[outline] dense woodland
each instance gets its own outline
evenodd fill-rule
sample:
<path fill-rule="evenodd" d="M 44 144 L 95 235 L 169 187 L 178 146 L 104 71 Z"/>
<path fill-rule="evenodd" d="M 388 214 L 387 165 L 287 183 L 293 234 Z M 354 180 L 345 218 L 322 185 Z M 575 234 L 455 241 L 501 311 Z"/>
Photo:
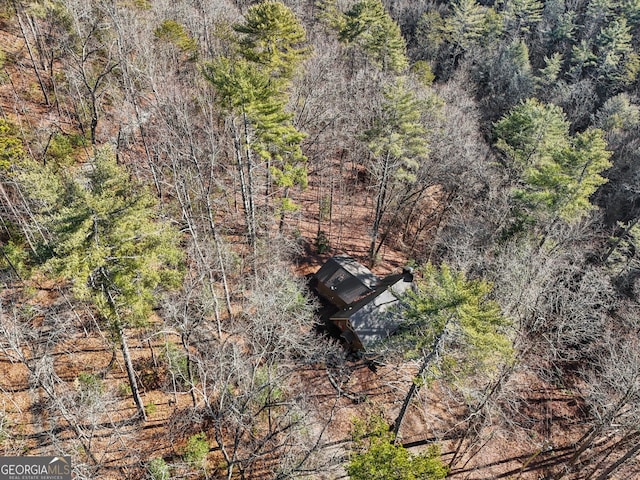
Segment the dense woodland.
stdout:
<path fill-rule="evenodd" d="M 257 2 L 238 0 L 2 0 L 0 10 L 0 454 L 4 455 L 72 455 L 75 478 L 380 479 L 640 479 L 640 346 L 639 342 L 640 210 L 640 3 L 636 0 L 292 0 Z M 409 314 L 399 333 L 363 355 L 350 353 L 318 323 L 319 302 L 308 285 L 308 275 L 335 253 L 348 253 L 380 273 L 415 266 L 418 289 L 403 299 Z"/>

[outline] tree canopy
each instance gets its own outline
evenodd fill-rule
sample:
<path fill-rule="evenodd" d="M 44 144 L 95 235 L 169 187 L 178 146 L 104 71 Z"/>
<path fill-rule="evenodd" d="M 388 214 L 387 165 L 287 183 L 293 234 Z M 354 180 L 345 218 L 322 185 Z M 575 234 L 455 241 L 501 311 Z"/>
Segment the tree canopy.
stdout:
<path fill-rule="evenodd" d="M 148 190 L 137 185 L 123 168 L 117 165 L 111 148 L 103 148 L 97 152 L 88 172 L 81 178 L 66 177 L 62 179 L 55 210 L 50 209 L 45 220 L 51 227 L 54 236 L 50 245 L 50 257 L 44 267 L 72 282 L 74 293 L 80 298 L 93 302 L 104 319 L 120 328 L 130 325 L 138 325 L 147 321 L 157 303 L 157 294 L 160 289 L 177 287 L 180 283 L 183 254 L 179 246 L 179 237 L 174 228 L 159 218 L 157 201 Z"/>
<path fill-rule="evenodd" d="M 241 55 L 249 61 L 262 66 L 270 77 L 277 78 L 290 79 L 302 61 L 309 57 L 311 50 L 306 44 L 306 31 L 291 10 L 281 2 L 275 1 L 264 1 L 251 6 L 246 15 L 244 23 L 235 25 L 233 29 L 242 34 L 239 43 Z"/>
<path fill-rule="evenodd" d="M 374 125 L 364 133 L 364 137 L 374 158 L 369 168 L 377 184 L 377 190 L 370 250 L 370 263 L 374 263 L 377 252 L 382 243 L 378 244 L 377 238 L 383 217 L 391 208 L 399 208 L 409 195 L 416 180 L 418 171 L 428 152 L 427 130 L 422 123 L 423 108 L 418 99 L 406 89 L 405 80 L 400 78 L 384 90 L 384 99 L 379 116 L 374 119 Z"/>
<path fill-rule="evenodd" d="M 288 93 L 293 76 L 302 61 L 310 56 L 311 50 L 303 45 L 306 39 L 305 30 L 291 10 L 280 2 L 262 2 L 249 8 L 245 23 L 233 27 L 241 35 L 233 40 L 238 46 L 236 56 L 220 56 L 205 65 L 203 72 L 218 94 L 218 102 L 225 112 L 240 120 L 242 125 L 238 127 L 232 121 L 238 171 L 241 178 L 243 202 L 248 233 L 251 243 L 255 244 L 258 228 L 256 220 L 255 207 L 258 187 L 254 154 L 267 164 L 262 170 L 267 172 L 262 181 L 266 192 L 266 202 L 270 203 L 272 195 L 271 188 L 275 187 L 278 200 L 277 210 L 283 222 L 286 213 L 296 208 L 289 196 L 290 189 L 294 187 L 306 188 L 307 182 L 306 158 L 301 149 L 301 143 L 306 135 L 297 129 L 292 122 L 293 114 L 287 111 Z"/>
<path fill-rule="evenodd" d="M 452 0 L 448 2 L 372 0 L 231 0 L 174 2 L 143 0 L 12 0 L 0 3 L 0 347 L 0 447 L 8 456 L 46 449 L 71 454 L 77 478 L 109 477 L 242 478 L 430 478 L 505 475 L 559 479 L 633 477 L 640 448 L 640 409 L 637 401 L 640 276 L 640 109 L 639 91 L 640 0 Z M 313 288 L 313 272 L 331 256 L 344 254 L 371 268 L 364 295 L 342 311 L 327 290 Z M 382 309 L 387 336 L 372 345 L 360 333 L 375 324 Z M 368 418 L 345 440 L 345 418 Z M 345 269 L 330 281 L 354 283 Z M 154 423 L 138 429 L 133 422 L 149 417 Z"/>
<path fill-rule="evenodd" d="M 5 171 L 21 159 L 25 154 L 22 140 L 20 138 L 17 134 L 17 130 L 15 126 L 4 119 L 0 119 L 0 170 Z"/>
<path fill-rule="evenodd" d="M 339 33 L 339 37 L 342 41 L 355 44 L 362 48 L 383 70 L 388 70 L 399 73 L 408 68 L 408 60 L 406 56 L 406 43 L 397 24 L 386 11 L 381 0 L 364 0 L 357 3 L 344 14 L 344 19 L 339 23 L 341 27 Z"/>
<path fill-rule="evenodd" d="M 353 435 L 356 441 L 356 451 L 352 454 L 347 467 L 347 473 L 352 480 L 435 480 L 444 479 L 447 475 L 448 470 L 441 460 L 438 445 L 432 445 L 424 452 L 414 455 L 401 445 L 394 443 L 395 435 L 389 431 L 387 423 L 379 416 L 374 416 L 367 424 L 360 422 L 355 423 Z"/>
<path fill-rule="evenodd" d="M 494 125 L 497 141 L 497 147 L 505 153 L 521 184 L 513 188 L 514 197 L 533 217 L 542 218 L 560 217 L 568 221 L 578 220 L 593 208 L 589 197 L 607 180 L 600 174 L 612 165 L 609 160 L 611 155 L 602 130 L 592 128 L 573 136 L 569 135 L 569 125 L 561 108 L 554 105 L 545 105 L 534 99 L 529 99 L 514 108 L 502 119 Z"/>
<path fill-rule="evenodd" d="M 512 341 L 509 333 L 511 322 L 504 316 L 498 303 L 490 298 L 492 285 L 483 279 L 468 279 L 463 272 L 456 271 L 446 264 L 438 266 L 428 263 L 419 269 L 417 289 L 406 293 L 404 315 L 406 319 L 396 339 L 391 340 L 391 345 L 398 343 L 407 357 L 431 359 L 428 366 L 431 375 L 443 374 L 455 382 L 464 382 L 466 377 L 477 374 L 491 374 L 503 363 L 511 361 L 513 353 Z M 435 351 L 439 353 L 435 356 L 431 354 Z"/>

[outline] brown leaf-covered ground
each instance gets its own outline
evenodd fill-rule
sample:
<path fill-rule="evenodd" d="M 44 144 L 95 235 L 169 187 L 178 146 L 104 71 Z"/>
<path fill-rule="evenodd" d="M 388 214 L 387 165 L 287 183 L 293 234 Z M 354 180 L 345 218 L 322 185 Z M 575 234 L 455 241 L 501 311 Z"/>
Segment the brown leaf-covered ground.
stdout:
<path fill-rule="evenodd" d="M 143 401 L 148 407 L 149 417 L 146 423 L 134 422 L 135 406 L 126 392 L 127 377 L 119 353 L 113 357 L 110 341 L 85 318 L 79 318 L 73 332 L 52 351 L 53 389 L 67 396 L 79 391 L 78 375 L 89 372 L 102 380 L 105 401 L 97 409 L 87 406 L 86 412 L 67 412 L 87 420 L 78 432 L 63 419 L 52 420 L 43 406 L 53 401 L 44 390 L 30 387 L 30 372 L 15 351 L 0 352 L 0 421 L 5 434 L 0 436 L 0 453 L 4 455 L 52 454 L 65 446 L 51 443 L 68 440 L 76 446 L 80 437 L 95 458 L 86 461 L 101 465 L 98 479 L 142 478 L 143 464 L 155 456 L 178 461 L 188 433 L 200 431 L 199 419 L 184 416 L 192 402 L 188 393 L 167 393 L 167 375 L 157 364 L 166 340 L 179 343 L 177 335 L 148 336 L 143 332 L 131 332 L 131 350 L 140 379 Z M 508 420 L 493 418 L 480 431 L 474 446 L 457 459 L 450 478 L 472 480 L 500 478 L 530 480 L 542 478 L 573 452 L 572 444 L 584 431 L 580 398 L 575 393 L 546 384 L 530 373 L 518 372 L 507 383 L 512 404 L 502 406 L 511 414 Z M 323 366 L 303 370 L 296 374 L 300 389 L 310 392 L 319 412 L 332 420 L 324 438 L 325 448 L 346 454 L 352 418 L 382 412 L 390 422 L 395 418 L 417 368 L 415 364 L 381 365 L 374 371 L 362 361 L 352 360 L 343 371 L 333 371 Z M 296 198 L 301 207 L 290 224 L 289 233 L 296 236 L 304 248 L 294 269 L 301 276 L 312 274 L 330 254 L 347 253 L 366 263 L 373 201 L 372 194 L 363 205 L 364 184 L 357 184 L 357 171 L 343 181 L 354 189 L 334 192 L 332 211 L 320 213 L 320 200 L 328 194 L 324 183 L 312 175 L 308 189 Z M 10 80 L 0 84 L 0 113 L 26 130 L 42 129 L 54 124 L 72 128 L 54 109 L 45 107 L 26 54 L 25 46 L 17 34 L 0 26 L 0 43 L 11 59 L 6 68 Z M 463 426 L 464 413 L 460 400 L 438 384 L 422 389 L 412 405 L 401 433 L 401 441 L 415 452 L 434 440 L 441 444 L 445 463 L 453 458 Z M 1 293 L 5 328 L 10 320 L 11 302 L 28 296 L 33 304 L 45 309 L 66 301 L 56 286 L 17 282 Z M 403 250 L 384 247 L 374 271 L 382 275 L 398 269 L 409 259 Z M 213 478 L 222 456 L 212 441 L 208 460 Z M 20 352 L 33 369 L 37 367 L 36 347 L 23 346 Z M 330 250 L 318 255 L 315 244 L 319 228 L 326 234 Z M 34 315 L 30 329 L 42 329 L 40 316 Z M 266 464 L 257 478 L 270 478 L 270 467 Z M 80 450 L 74 454 L 86 459 L 87 452 Z M 340 471 L 326 475 L 331 478 L 341 475 Z M 633 472 L 615 478 L 629 479 Z"/>

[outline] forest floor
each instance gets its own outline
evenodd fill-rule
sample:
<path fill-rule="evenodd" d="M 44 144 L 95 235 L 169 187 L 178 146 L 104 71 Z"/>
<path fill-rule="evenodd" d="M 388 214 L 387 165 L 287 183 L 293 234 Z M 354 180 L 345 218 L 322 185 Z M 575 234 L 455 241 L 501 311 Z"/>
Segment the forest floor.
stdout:
<path fill-rule="evenodd" d="M 188 436 L 201 431 L 199 419 L 189 414 L 191 401 L 187 392 L 172 395 L 168 377 L 153 365 L 172 338 L 156 339 L 132 338 L 132 352 L 149 418 L 144 424 L 134 421 L 136 411 L 130 396 L 126 394 L 126 373 L 118 355 L 114 364 L 109 367 L 112 357 L 109 342 L 92 331 L 63 343 L 55 355 L 56 387 L 60 392 L 78 392 L 78 377 L 83 373 L 101 376 L 104 393 L 102 402 L 71 415 L 81 416 L 85 425 L 84 440 L 101 468 L 101 478 L 136 478 L 140 462 L 160 456 L 171 462 L 177 461 Z M 580 430 L 574 420 L 581 415 L 578 404 L 570 393 L 542 384 L 537 379 L 520 376 L 511 380 L 521 404 L 521 425 L 513 424 L 483 432 L 477 446 L 482 448 L 481 452 L 467 451 L 450 478 L 474 480 L 498 478 L 537 479 L 555 463 L 571 454 L 570 440 L 579 438 Z M 417 367 L 412 364 L 381 366 L 374 372 L 363 362 L 353 361 L 340 371 L 332 371 L 324 367 L 308 368 L 299 374 L 300 389 L 313 392 L 312 399 L 332 422 L 324 440 L 328 448 L 342 449 L 347 447 L 353 418 L 361 418 L 384 412 L 386 420 L 393 421 Z M 75 433 L 64 424 L 53 424 L 46 411 L 37 406 L 48 400 L 45 391 L 29 389 L 29 373 L 24 365 L 9 358 L 0 358 L 0 373 L 3 405 L 15 433 L 2 444 L 2 453 L 6 455 L 47 455 L 55 451 L 54 439 L 74 438 Z M 401 434 L 401 441 L 413 451 L 419 451 L 433 441 L 441 443 L 444 462 L 451 460 L 457 445 L 457 424 L 465 417 L 459 402 L 446 389 L 436 386 L 421 390 L 406 418 Z M 218 465 L 221 459 L 215 447 L 207 458 L 210 465 Z M 268 471 L 252 478 L 267 480 L 271 476 Z"/>
<path fill-rule="evenodd" d="M 50 454 L 57 450 L 52 441 L 80 435 L 97 463 L 103 466 L 101 478 L 137 478 L 140 463 L 161 456 L 169 461 L 177 459 L 189 432 L 197 433 L 198 419 L 186 415 L 192 402 L 188 393 L 167 393 L 169 377 L 158 368 L 158 359 L 169 342 L 180 343 L 175 335 L 147 336 L 144 332 L 132 333 L 131 348 L 149 418 L 145 424 L 133 421 L 135 407 L 126 391 L 127 377 L 119 354 L 112 356 L 112 342 L 98 329 L 87 323 L 77 334 L 60 345 L 54 353 L 52 384 L 59 391 L 78 392 L 78 376 L 84 372 L 99 376 L 104 384 L 104 403 L 87 406 L 84 412 L 68 412 L 70 416 L 86 419 L 87 429 L 77 433 L 66 424 L 54 424 L 47 411 L 39 407 L 47 400 L 45 391 L 30 388 L 29 376 L 37 373 L 38 365 L 30 360 L 31 373 L 19 358 L 0 353 L 0 405 L 8 415 L 4 420 L 12 433 L 0 443 L 0 453 L 5 455 Z M 572 444 L 582 433 L 580 404 L 573 393 L 546 383 L 530 374 L 522 371 L 509 380 L 517 422 L 482 430 L 475 449 L 469 449 L 450 477 L 459 480 L 501 479 L 541 479 L 555 463 L 571 454 Z M 398 411 L 417 368 L 413 363 L 381 366 L 374 371 L 361 361 L 353 360 L 343 371 L 335 372 L 323 367 L 306 369 L 299 376 L 300 389 L 313 390 L 316 402 L 332 421 L 325 442 L 340 450 L 347 442 L 353 418 L 383 411 L 391 422 Z M 322 200 L 329 194 L 320 178 L 312 175 L 308 189 L 298 198 L 301 208 L 295 215 L 295 234 L 305 248 L 295 269 L 302 277 L 315 272 L 331 254 L 347 253 L 366 264 L 373 200 L 370 195 L 364 205 L 355 202 L 364 189 L 355 175 L 351 180 L 359 194 L 349 190 L 334 192 L 331 211 L 321 211 Z M 432 441 L 441 442 L 444 461 L 450 461 L 454 453 L 463 415 L 460 400 L 439 385 L 421 389 L 408 414 L 401 433 L 402 442 L 416 452 Z M 15 60 L 28 58 L 18 37 L 0 30 L 0 42 L 14 60 L 7 68 L 11 81 L 0 85 L 0 110 L 6 116 L 29 129 L 45 128 L 60 121 L 52 110 L 43 106 L 36 81 L 28 65 Z M 408 260 L 401 251 L 384 247 L 374 271 L 382 275 L 398 269 Z M 52 289 L 41 289 L 32 301 L 49 305 L 66 301 Z M 330 249 L 319 255 L 315 246 L 319 229 L 325 233 Z M 212 448 L 208 459 L 210 465 L 217 465 L 221 454 Z M 21 350 L 27 356 L 37 353 L 37 344 Z M 6 290 L 3 295 L 5 302 L 11 295 Z M 99 417 L 101 422 L 89 421 Z"/>
<path fill-rule="evenodd" d="M 503 428 L 495 427 L 482 433 L 475 443 L 475 448 L 469 448 L 455 463 L 460 466 L 451 471 L 450 478 L 473 480 L 501 478 L 529 480 L 541 478 L 572 451 L 571 443 L 579 438 L 583 430 L 575 419 L 581 418 L 580 406 L 573 392 L 542 382 L 537 376 L 523 372 L 514 375 L 506 388 L 513 389 L 513 396 L 518 404 L 520 424 L 505 424 Z M 341 253 L 349 254 L 367 265 L 370 238 L 366 235 L 370 228 L 374 200 L 369 197 L 365 205 L 357 204 L 352 199 L 363 199 L 362 190 L 358 195 L 334 194 L 334 207 L 330 213 L 320 214 L 321 199 L 325 194 L 318 186 L 327 183 L 311 177 L 310 185 L 299 200 L 302 206 L 297 225 L 302 242 L 307 248 L 297 270 L 303 276 L 316 271 L 329 256 Z M 330 434 L 333 441 L 349 438 L 352 418 L 383 412 L 390 423 L 394 420 L 417 369 L 417 365 L 410 363 L 382 366 L 373 371 L 363 362 L 354 362 L 340 385 L 340 400 L 337 412 L 330 412 L 334 417 Z M 401 432 L 401 442 L 417 452 L 435 440 L 442 445 L 443 461 L 448 462 L 452 460 L 457 448 L 464 415 L 460 398 L 455 398 L 444 388 L 436 385 L 432 388 L 422 389 L 410 409 Z M 373 272 L 382 275 L 398 270 L 409 260 L 401 250 L 384 247 Z M 335 384 L 326 380 L 330 372 L 317 374 L 309 380 L 315 391 L 323 393 L 329 406 L 336 393 Z M 315 244 L 318 229 L 323 230 L 331 247 L 329 252 L 318 254 Z"/>
<path fill-rule="evenodd" d="M 370 234 L 374 207 L 372 192 L 368 191 L 361 178 L 362 174 L 358 169 L 342 169 L 337 158 L 331 166 L 331 171 L 318 174 L 310 173 L 309 186 L 303 191 L 297 192 L 295 200 L 301 208 L 294 215 L 294 220 L 288 228 L 290 233 L 299 237 L 304 247 L 304 253 L 299 262 L 297 273 L 304 276 L 316 272 L 331 255 L 346 254 L 353 257 L 364 265 L 369 265 Z M 377 275 L 385 275 L 401 269 L 408 260 L 404 252 L 384 245 L 381 249 L 373 269 Z M 319 253 L 317 244 L 319 231 L 324 237 L 326 251 Z M 333 182 L 342 186 L 332 188 L 330 176 L 334 177 Z M 364 197 L 365 203 L 361 204 Z"/>

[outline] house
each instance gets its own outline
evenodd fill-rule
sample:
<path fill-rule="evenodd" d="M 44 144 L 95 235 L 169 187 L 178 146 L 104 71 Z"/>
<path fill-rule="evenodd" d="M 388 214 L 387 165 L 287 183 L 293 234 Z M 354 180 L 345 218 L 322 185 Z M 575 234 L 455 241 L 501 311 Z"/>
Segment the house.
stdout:
<path fill-rule="evenodd" d="M 328 300 L 339 309 L 345 308 L 364 296 L 373 292 L 380 279 L 368 269 L 349 256 L 344 255 L 340 255 L 329 258 L 326 262 L 318 271 L 315 275 L 316 285 L 316 289 L 321 296 Z"/>
<path fill-rule="evenodd" d="M 374 344 L 387 338 L 395 332 L 403 321 L 401 304 L 399 298 L 408 290 L 413 288 L 413 276 L 410 269 L 404 269 L 401 273 L 393 274 L 381 278 L 349 256 L 342 255 L 330 258 L 315 275 L 316 287 L 317 292 L 335 307 L 328 317 L 328 321 L 339 330 L 342 337 L 352 350 L 359 351 L 366 350 Z"/>

